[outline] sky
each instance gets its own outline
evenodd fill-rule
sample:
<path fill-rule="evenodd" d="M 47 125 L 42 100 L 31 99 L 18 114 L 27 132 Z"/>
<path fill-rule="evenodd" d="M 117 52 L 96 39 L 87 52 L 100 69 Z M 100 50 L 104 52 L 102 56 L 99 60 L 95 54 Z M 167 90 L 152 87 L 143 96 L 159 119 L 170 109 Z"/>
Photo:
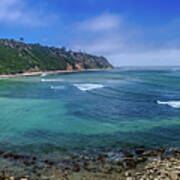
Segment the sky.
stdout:
<path fill-rule="evenodd" d="M 28 43 L 39 43 L 44 45 L 60 47 L 64 46 L 68 49 L 90 53 L 96 55 L 104 56 L 115 66 L 180 66 L 180 0 L 0 0 L 0 38 L 12 38 L 17 40 L 21 37 L 24 37 L 24 41 Z"/>

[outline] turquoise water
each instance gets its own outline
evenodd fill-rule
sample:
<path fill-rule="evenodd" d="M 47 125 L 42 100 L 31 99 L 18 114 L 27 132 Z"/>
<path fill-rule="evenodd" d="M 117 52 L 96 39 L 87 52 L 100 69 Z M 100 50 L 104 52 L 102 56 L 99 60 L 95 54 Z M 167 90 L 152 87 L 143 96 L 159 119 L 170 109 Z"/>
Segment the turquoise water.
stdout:
<path fill-rule="evenodd" d="M 169 68 L 167 69 L 153 69 L 149 70 L 137 69 L 123 69 L 107 71 L 74 73 L 70 74 L 49 75 L 42 77 L 25 77 L 10 79 L 4 79 L 0 80 L 0 145 L 1 149 L 8 149 L 19 152 L 43 152 L 70 151 L 101 148 L 128 148 L 143 145 L 149 148 L 161 146 L 180 147 L 180 70 L 177 68 Z"/>

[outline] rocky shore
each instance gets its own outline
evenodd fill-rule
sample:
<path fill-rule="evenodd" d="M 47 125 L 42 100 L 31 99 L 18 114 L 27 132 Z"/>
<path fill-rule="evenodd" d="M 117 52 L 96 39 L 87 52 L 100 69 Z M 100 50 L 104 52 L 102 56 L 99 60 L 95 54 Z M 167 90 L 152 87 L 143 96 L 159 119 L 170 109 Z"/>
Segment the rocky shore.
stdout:
<path fill-rule="evenodd" d="M 68 180 L 134 180 L 180 180 L 180 150 L 171 150 L 163 148 L 156 149 L 152 150 L 146 150 L 141 147 L 133 150 L 126 151 L 122 150 L 104 150 L 100 153 L 92 153 L 84 152 L 80 154 L 78 153 L 69 154 L 60 158 L 54 155 L 54 158 L 46 159 L 34 156 L 28 156 L 0 151 L 0 180 Z"/>

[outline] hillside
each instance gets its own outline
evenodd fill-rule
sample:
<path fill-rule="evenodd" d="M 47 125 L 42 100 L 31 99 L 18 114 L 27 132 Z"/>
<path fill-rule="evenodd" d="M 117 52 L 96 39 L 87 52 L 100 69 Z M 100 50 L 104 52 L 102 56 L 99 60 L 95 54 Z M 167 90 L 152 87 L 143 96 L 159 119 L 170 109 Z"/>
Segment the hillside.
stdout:
<path fill-rule="evenodd" d="M 0 39 L 0 74 L 13 74 L 17 73 L 30 72 L 54 70 L 72 70 L 95 69 L 101 69 L 112 68 L 112 65 L 108 62 L 106 58 L 102 57 L 95 56 L 88 54 L 80 52 L 66 51 L 65 48 L 59 48 L 53 47 L 43 46 L 39 44 L 28 44 L 20 42 L 13 40 L 4 39 Z"/>

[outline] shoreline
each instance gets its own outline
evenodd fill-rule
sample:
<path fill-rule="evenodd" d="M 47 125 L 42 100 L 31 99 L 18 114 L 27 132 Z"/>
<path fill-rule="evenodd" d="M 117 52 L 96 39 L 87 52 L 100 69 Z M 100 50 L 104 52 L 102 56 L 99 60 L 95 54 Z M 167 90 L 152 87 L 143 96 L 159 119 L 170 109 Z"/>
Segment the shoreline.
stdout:
<path fill-rule="evenodd" d="M 119 149 L 119 151 L 114 152 L 111 148 L 104 151 L 90 154 L 89 152 L 78 154 L 70 154 L 66 157 L 58 156 L 57 154 L 49 159 L 46 157 L 43 159 L 37 156 L 29 156 L 21 154 L 12 153 L 0 151 L 0 161 L 1 165 L 0 170 L 0 179 L 5 178 L 6 176 L 6 180 L 42 180 L 87 180 L 91 179 L 96 180 L 153 180 L 178 180 L 180 177 L 180 151 L 174 149 L 172 150 L 164 148 L 160 148 L 152 150 L 146 150 L 142 147 L 134 148 L 134 152 L 131 152 L 124 149 Z M 6 161 L 6 167 L 2 164 Z"/>
<path fill-rule="evenodd" d="M 38 76 L 53 74 L 73 73 L 84 72 L 89 72 L 100 71 L 113 70 L 110 68 L 106 68 L 108 69 L 90 69 L 74 70 L 59 70 L 45 71 L 29 72 L 20 73 L 12 74 L 0 74 L 0 79 L 12 78 L 19 77 L 23 77 Z"/>

